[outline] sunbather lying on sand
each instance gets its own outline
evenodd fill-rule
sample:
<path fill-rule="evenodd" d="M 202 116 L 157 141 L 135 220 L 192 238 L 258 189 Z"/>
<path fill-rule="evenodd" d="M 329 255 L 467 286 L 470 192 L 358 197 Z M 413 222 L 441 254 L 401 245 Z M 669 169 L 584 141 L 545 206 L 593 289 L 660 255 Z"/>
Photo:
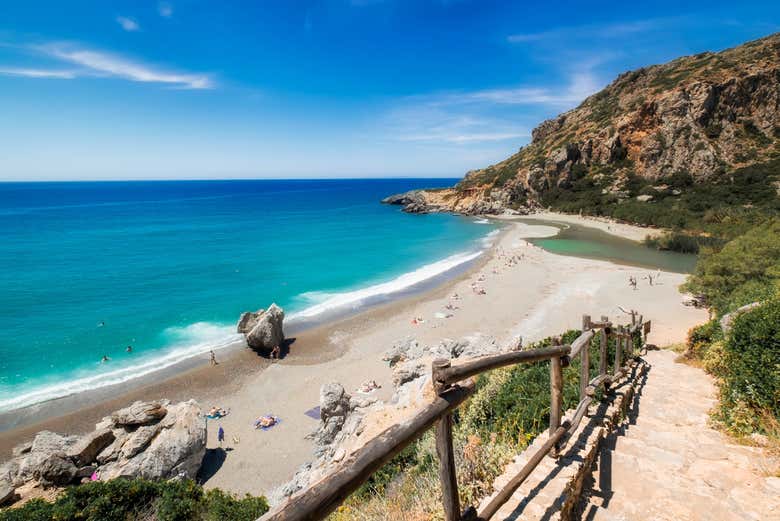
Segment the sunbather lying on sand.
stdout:
<path fill-rule="evenodd" d="M 214 406 L 210 410 L 207 416 L 210 419 L 216 419 L 221 418 L 228 415 L 230 411 L 225 409 Z"/>
<path fill-rule="evenodd" d="M 270 415 L 266 415 L 257 419 L 254 423 L 255 428 L 261 428 L 263 429 L 272 427 L 280 421 L 274 416 Z"/>

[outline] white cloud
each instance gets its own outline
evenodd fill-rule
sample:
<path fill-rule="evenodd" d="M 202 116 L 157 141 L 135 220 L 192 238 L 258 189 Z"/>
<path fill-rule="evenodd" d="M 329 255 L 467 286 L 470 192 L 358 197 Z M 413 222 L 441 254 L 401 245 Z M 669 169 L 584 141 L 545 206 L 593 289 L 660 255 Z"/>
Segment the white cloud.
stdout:
<path fill-rule="evenodd" d="M 395 141 L 414 142 L 430 145 L 440 144 L 460 145 L 513 140 L 529 137 L 530 133 L 527 128 L 518 125 L 514 122 L 481 114 L 471 106 L 465 113 L 461 107 L 450 106 L 446 107 L 420 101 L 416 99 L 407 98 L 385 115 L 384 124 Z"/>
<path fill-rule="evenodd" d="M 72 79 L 76 78 L 76 74 L 72 71 L 35 69 L 21 68 L 0 68 L 0 74 L 5 75 L 17 76 L 33 78 L 65 79 Z"/>
<path fill-rule="evenodd" d="M 173 14 L 173 5 L 168 2 L 160 2 L 158 5 L 158 11 L 159 15 L 166 18 L 170 18 Z"/>
<path fill-rule="evenodd" d="M 625 36 L 654 30 L 668 25 L 676 20 L 672 18 L 652 19 L 604 24 L 592 24 L 577 26 L 560 27 L 546 31 L 531 33 L 521 33 L 508 36 L 507 40 L 511 43 L 522 43 L 551 41 L 555 42 L 566 41 L 576 38 L 596 38 L 605 39 Z"/>
<path fill-rule="evenodd" d="M 117 16 L 116 21 L 122 28 L 122 29 L 126 31 L 131 32 L 139 31 L 140 27 L 137 21 L 131 18 L 122 16 Z"/>
<path fill-rule="evenodd" d="M 214 87 L 213 81 L 208 75 L 183 73 L 167 71 L 147 65 L 131 61 L 115 55 L 97 51 L 81 49 L 71 49 L 53 45 L 37 47 L 39 50 L 50 56 L 84 68 L 78 75 L 89 76 L 100 76 L 122 78 L 131 81 L 168 84 L 175 87 L 189 89 L 209 89 Z"/>
<path fill-rule="evenodd" d="M 530 85 L 456 92 L 452 91 L 406 97 L 400 100 L 387 114 L 385 124 L 395 140 L 427 144 L 472 145 L 491 142 L 499 143 L 509 141 L 520 142 L 530 137 L 530 126 L 549 111 L 559 111 L 575 106 L 602 87 L 602 82 L 591 70 L 599 61 L 592 60 L 581 63 L 582 69 L 571 73 L 561 85 Z"/>
<path fill-rule="evenodd" d="M 602 86 L 596 77 L 589 71 L 576 72 L 570 76 L 568 85 L 558 89 L 547 87 L 532 87 L 526 86 L 514 88 L 496 89 L 490 89 L 449 95 L 448 100 L 453 103 L 485 102 L 498 104 L 525 105 L 538 104 L 559 106 L 577 104 L 590 95 L 598 91 Z"/>
<path fill-rule="evenodd" d="M 437 142 L 460 144 L 482 142 L 488 142 L 512 140 L 529 137 L 529 132 L 514 132 L 496 133 L 486 132 L 482 133 L 459 134 L 455 133 L 436 133 L 399 136 L 399 140 L 404 141 Z"/>
<path fill-rule="evenodd" d="M 588 68 L 570 74 L 567 84 L 558 87 L 550 86 L 533 86 L 529 85 L 512 87 L 459 92 L 448 92 L 417 97 L 418 101 L 439 106 L 473 104 L 502 105 L 545 105 L 557 107 L 575 105 L 600 89 L 604 85 Z"/>

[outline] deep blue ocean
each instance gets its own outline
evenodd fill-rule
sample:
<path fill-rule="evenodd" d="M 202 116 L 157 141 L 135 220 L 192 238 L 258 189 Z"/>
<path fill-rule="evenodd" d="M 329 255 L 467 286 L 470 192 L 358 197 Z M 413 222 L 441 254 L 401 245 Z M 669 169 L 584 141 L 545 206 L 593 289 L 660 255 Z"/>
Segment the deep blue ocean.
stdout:
<path fill-rule="evenodd" d="M 382 197 L 408 189 L 453 185 L 455 179 L 396 179 L 388 180 L 359 180 L 0 183 L 0 412 L 95 387 L 124 381 L 236 341 L 235 324 L 241 312 L 266 307 L 273 301 L 284 307 L 291 326 L 362 306 L 421 284 L 478 256 L 494 227 L 482 220 L 448 215 L 407 215 L 395 207 L 378 204 Z"/>

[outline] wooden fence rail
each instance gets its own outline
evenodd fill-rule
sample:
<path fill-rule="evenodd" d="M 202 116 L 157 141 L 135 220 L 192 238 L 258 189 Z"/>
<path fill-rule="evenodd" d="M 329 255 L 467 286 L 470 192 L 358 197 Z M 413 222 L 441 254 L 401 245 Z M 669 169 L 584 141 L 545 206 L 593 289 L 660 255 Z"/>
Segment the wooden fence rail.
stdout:
<path fill-rule="evenodd" d="M 631 325 L 614 327 L 607 317 L 602 316 L 600 322 L 592 322 L 589 315 L 582 316 L 582 332 L 571 345 L 561 345 L 560 339 L 555 339 L 552 347 L 494 354 L 454 363 L 446 359 L 436 359 L 432 365 L 432 382 L 438 397 L 407 421 L 391 426 L 353 453 L 332 473 L 292 497 L 263 516 L 259 521 L 295 521 L 324 519 L 375 472 L 430 428 L 434 426 L 445 521 L 487 521 L 509 500 L 546 455 L 557 456 L 564 448 L 584 417 L 598 389 L 606 389 L 630 370 L 622 362 L 634 356 L 634 339 L 639 338 L 644 346 L 645 335 L 650 332 L 650 322 L 642 322 L 642 316 L 631 310 Z M 519 472 L 478 512 L 472 505 L 461 511 L 454 457 L 452 412 L 475 392 L 475 382 L 469 378 L 490 370 L 511 365 L 527 364 L 550 360 L 550 433 L 548 439 Z M 570 419 L 562 420 L 563 394 L 563 370 L 577 355 L 581 357 L 579 392 L 580 401 Z M 599 375 L 591 380 L 589 370 L 590 342 L 599 333 Z M 608 343 L 610 335 L 615 339 L 616 348 L 612 371 L 609 370 Z"/>

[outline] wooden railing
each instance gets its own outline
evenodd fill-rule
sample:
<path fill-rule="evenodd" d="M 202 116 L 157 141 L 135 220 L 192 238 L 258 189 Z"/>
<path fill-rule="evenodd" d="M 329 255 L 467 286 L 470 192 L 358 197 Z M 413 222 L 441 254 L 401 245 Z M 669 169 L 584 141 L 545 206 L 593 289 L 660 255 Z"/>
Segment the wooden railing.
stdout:
<path fill-rule="evenodd" d="M 432 381 L 438 397 L 408 420 L 388 428 L 349 456 L 335 471 L 292 497 L 263 516 L 260 521 L 291 521 L 324 519 L 375 472 L 430 428 L 434 426 L 445 521 L 488 521 L 506 503 L 546 455 L 556 456 L 561 453 L 587 412 L 589 406 L 599 388 L 607 388 L 629 372 L 628 362 L 634 355 L 634 339 L 639 337 L 643 346 L 645 337 L 650 330 L 650 321 L 644 323 L 641 315 L 631 310 L 631 324 L 624 326 L 614 326 L 604 315 L 599 322 L 593 322 L 588 314 L 582 317 L 582 332 L 571 345 L 562 345 L 559 338 L 554 339 L 553 347 L 500 353 L 452 363 L 446 359 L 436 359 L 432 365 Z M 475 392 L 475 383 L 470 377 L 504 366 L 535 363 L 550 360 L 550 413 L 549 438 L 518 473 L 478 512 L 472 505 L 461 512 L 455 466 L 452 429 L 453 423 L 452 412 Z M 571 418 L 562 420 L 563 394 L 563 368 L 579 355 L 581 359 L 579 402 Z M 590 341 L 599 334 L 599 375 L 590 380 Z M 610 336 L 615 338 L 616 346 L 612 373 L 608 369 L 608 341 Z"/>

